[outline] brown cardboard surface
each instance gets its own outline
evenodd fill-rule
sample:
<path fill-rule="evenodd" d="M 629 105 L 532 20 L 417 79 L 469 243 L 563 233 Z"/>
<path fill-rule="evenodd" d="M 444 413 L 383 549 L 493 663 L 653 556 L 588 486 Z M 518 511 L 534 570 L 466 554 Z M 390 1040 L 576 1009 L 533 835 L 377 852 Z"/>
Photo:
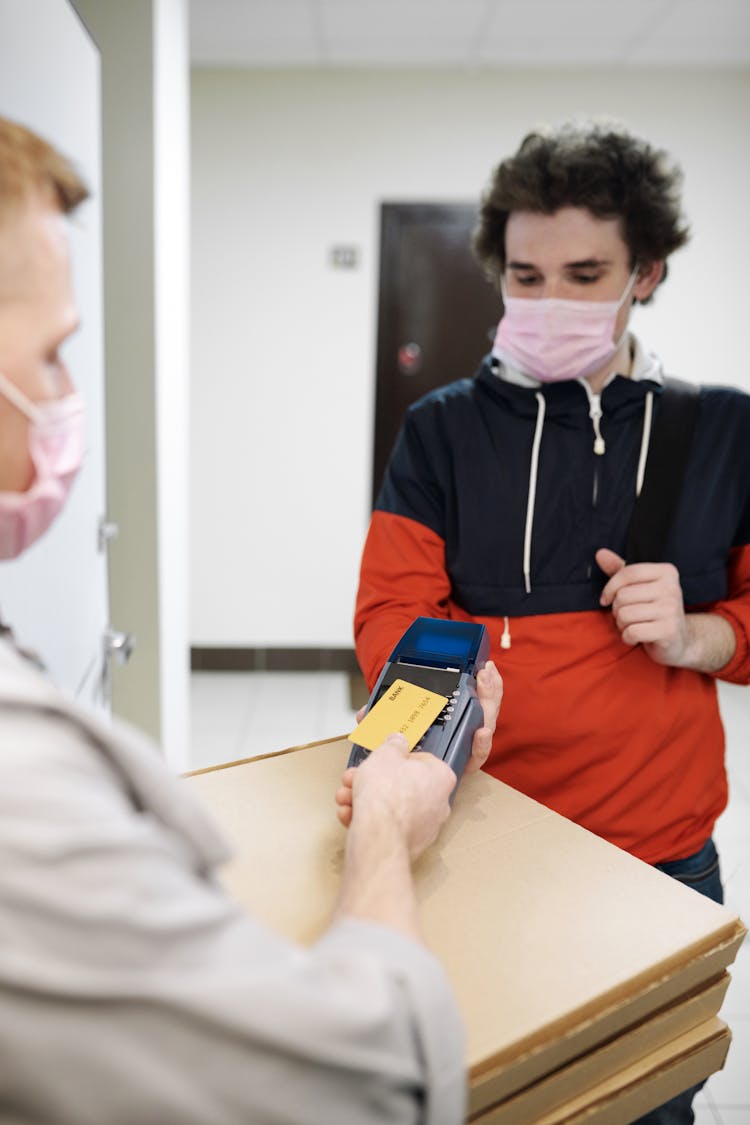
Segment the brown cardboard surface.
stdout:
<path fill-rule="evenodd" d="M 579 1097 L 534 1120 L 534 1125 L 627 1125 L 680 1092 L 701 1081 L 723 1066 L 731 1041 L 730 1031 L 721 1020 L 715 1018 L 702 1024 L 593 1087 Z M 473 1125 L 516 1125 L 515 1119 L 498 1106 L 473 1119 Z"/>
<path fill-rule="evenodd" d="M 468 1117 L 471 1122 L 495 1121 L 509 1125 L 532 1125 L 541 1116 L 585 1093 L 597 1085 L 708 1020 L 719 1012 L 729 981 L 729 974 L 724 971 L 719 978 L 608 1041 L 493 1107 L 491 1116 L 486 1108 Z M 486 1105 L 492 1097 L 492 1080 L 486 1079 L 480 1090 L 482 1104 Z"/>
<path fill-rule="evenodd" d="M 445 965 L 466 1020 L 473 1111 L 505 1098 L 716 977 L 733 959 L 744 933 L 737 916 L 481 772 L 463 779 L 455 799 L 453 814 L 437 842 L 416 864 L 415 877 L 426 939 Z M 236 847 L 238 855 L 226 871 L 226 883 L 234 895 L 271 926 L 299 941 L 310 942 L 320 934 L 330 919 L 342 871 L 344 834 L 336 819 L 333 795 L 348 756 L 349 742 L 338 740 L 194 775 L 186 782 L 202 793 Z"/>

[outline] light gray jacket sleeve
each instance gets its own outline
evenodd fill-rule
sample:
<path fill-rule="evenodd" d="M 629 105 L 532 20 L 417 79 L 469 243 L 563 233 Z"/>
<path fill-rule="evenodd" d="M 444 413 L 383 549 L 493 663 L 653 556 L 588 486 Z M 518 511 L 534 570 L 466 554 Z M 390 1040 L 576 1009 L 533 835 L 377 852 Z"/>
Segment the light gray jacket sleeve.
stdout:
<path fill-rule="evenodd" d="M 456 1125 L 464 1114 L 463 1030 L 443 970 L 428 951 L 391 931 L 351 920 L 340 922 L 310 951 L 287 943 L 247 916 L 216 884 L 208 849 L 195 842 L 212 834 L 187 789 L 151 761 L 137 784 L 114 750 L 63 713 L 7 703 L 0 702 L 0 1087 L 0 1102 L 24 1121 L 62 1125 L 220 1125 L 279 1123 L 322 1125 L 423 1122 L 427 1125 Z M 160 809 L 172 810 L 167 824 Z"/>

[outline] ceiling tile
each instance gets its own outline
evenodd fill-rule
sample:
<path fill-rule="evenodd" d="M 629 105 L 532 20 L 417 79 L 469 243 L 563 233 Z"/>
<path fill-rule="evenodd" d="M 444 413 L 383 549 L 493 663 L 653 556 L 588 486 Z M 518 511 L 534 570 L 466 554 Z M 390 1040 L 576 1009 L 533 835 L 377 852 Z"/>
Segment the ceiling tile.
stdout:
<path fill-rule="evenodd" d="M 672 6 L 673 0 L 633 0 L 617 7 L 617 18 L 613 21 L 613 6 L 602 0 L 567 0 L 563 3 L 551 3 L 547 0 L 498 0 L 487 23 L 485 42 L 492 45 L 505 44 L 511 51 L 516 42 L 528 44 L 535 40 L 545 44 L 546 53 L 557 43 L 566 57 L 570 55 L 571 46 L 582 55 L 588 55 L 597 44 L 606 44 L 609 51 L 615 53 L 635 37 L 640 37 L 657 16 Z"/>
<path fill-rule="evenodd" d="M 715 0 L 708 4 L 703 0 L 678 0 L 672 4 L 668 17 L 656 23 L 651 32 L 633 51 L 632 61 L 645 63 L 658 62 L 666 58 L 671 64 L 741 64 L 750 62 L 750 3 L 746 0 Z"/>
<path fill-rule="evenodd" d="M 383 41 L 397 44 L 404 42 L 418 49 L 423 38 L 437 44 L 447 38 L 465 40 L 471 36 L 486 7 L 486 0 L 429 0 L 324 0 L 320 0 L 321 19 L 327 41 L 332 42 L 341 41 L 352 42 Z"/>
<path fill-rule="evenodd" d="M 468 50 L 464 42 L 445 38 L 428 39 L 423 38 L 416 42 L 382 38 L 373 41 L 353 40 L 342 40 L 326 46 L 326 58 L 330 64 L 373 67 L 382 66 L 444 66 L 453 67 L 466 65 L 469 60 Z"/>
<path fill-rule="evenodd" d="M 750 0 L 633 0 L 616 5 L 610 0 L 191 0 L 191 54 L 195 63 L 257 66 L 290 65 L 434 66 L 679 64 L 750 65 Z"/>
<path fill-rule="evenodd" d="M 309 0 L 206 0 L 191 0 L 190 8 L 191 30 L 191 56 L 194 62 L 239 62 L 246 60 L 262 65 L 275 62 L 318 62 L 317 30 Z"/>

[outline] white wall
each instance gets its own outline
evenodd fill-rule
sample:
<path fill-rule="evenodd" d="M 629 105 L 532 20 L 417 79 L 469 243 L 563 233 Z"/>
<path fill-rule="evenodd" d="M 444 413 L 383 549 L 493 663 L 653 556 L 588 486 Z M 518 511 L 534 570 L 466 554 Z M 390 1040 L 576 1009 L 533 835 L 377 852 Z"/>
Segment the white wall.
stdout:
<path fill-rule="evenodd" d="M 191 641 L 195 645 L 349 646 L 359 558 L 369 514 L 377 304 L 378 206 L 381 201 L 475 200 L 493 167 L 537 123 L 593 114 L 610 114 L 677 155 L 686 173 L 685 208 L 693 226 L 693 241 L 672 260 L 670 278 L 651 309 L 638 310 L 635 327 L 663 356 L 670 370 L 684 377 L 750 386 L 746 325 L 750 303 L 750 209 L 746 200 L 750 173 L 750 71 L 670 70 L 601 71 L 415 72 L 254 72 L 193 70 L 193 211 L 191 507 Z M 334 242 L 354 242 L 362 251 L 360 270 L 336 272 L 328 268 L 327 251 Z"/>

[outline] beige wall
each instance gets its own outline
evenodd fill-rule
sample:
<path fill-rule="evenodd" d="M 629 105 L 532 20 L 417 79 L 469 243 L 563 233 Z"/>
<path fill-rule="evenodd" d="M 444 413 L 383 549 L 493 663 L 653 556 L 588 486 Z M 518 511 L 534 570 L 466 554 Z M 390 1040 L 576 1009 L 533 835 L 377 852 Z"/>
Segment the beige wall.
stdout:
<path fill-rule="evenodd" d="M 377 303 L 378 206 L 381 201 L 475 199 L 495 162 L 535 123 L 589 114 L 612 114 L 677 154 L 686 172 L 685 204 L 695 232 L 691 245 L 675 257 L 669 280 L 652 308 L 639 311 L 636 327 L 663 356 L 670 370 L 681 376 L 749 385 L 745 325 L 750 299 L 750 221 L 745 189 L 750 179 L 750 72 L 621 70 L 600 71 L 414 72 L 192 71 L 193 209 L 191 512 L 191 641 L 207 645 L 348 645 L 360 550 L 368 518 Z M 326 261 L 334 242 L 352 242 L 362 249 L 360 270 L 333 272 Z"/>

